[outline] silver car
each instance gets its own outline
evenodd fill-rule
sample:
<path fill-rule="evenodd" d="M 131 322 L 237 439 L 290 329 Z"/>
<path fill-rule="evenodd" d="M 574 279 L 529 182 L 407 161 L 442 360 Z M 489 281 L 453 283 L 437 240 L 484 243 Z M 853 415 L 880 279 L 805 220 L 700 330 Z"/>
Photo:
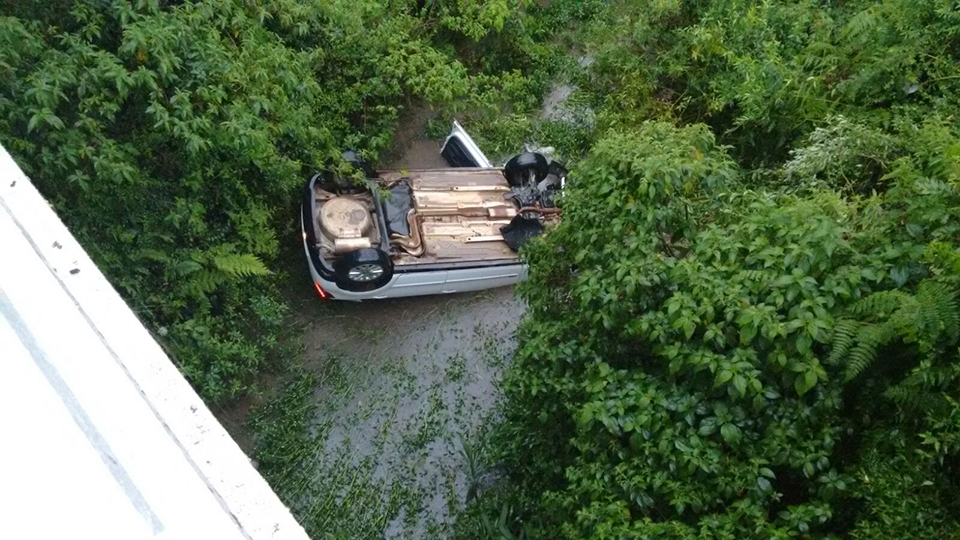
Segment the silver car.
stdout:
<path fill-rule="evenodd" d="M 308 179 L 301 204 L 304 248 L 316 290 L 322 299 L 360 300 L 473 291 L 515 284 L 526 277 L 527 269 L 516 254 L 522 244 L 541 233 L 560 217 L 556 202 L 566 180 L 566 169 L 536 153 L 523 153 L 508 161 L 504 168 L 494 168 L 462 127 L 456 121 L 440 153 L 452 167 L 439 169 L 375 171 L 350 151 L 343 157 L 364 173 L 365 182 L 348 181 L 327 170 Z"/>

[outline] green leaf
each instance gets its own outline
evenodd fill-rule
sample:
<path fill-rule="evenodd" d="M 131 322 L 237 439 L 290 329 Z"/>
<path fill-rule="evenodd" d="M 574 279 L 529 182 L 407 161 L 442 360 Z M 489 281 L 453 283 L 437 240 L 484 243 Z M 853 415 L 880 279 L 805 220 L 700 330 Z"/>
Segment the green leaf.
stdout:
<path fill-rule="evenodd" d="M 735 445 L 740 441 L 741 431 L 737 426 L 731 423 L 726 423 L 721 428 L 721 435 L 725 442 L 731 445 Z"/>
<path fill-rule="evenodd" d="M 891 268 L 890 273 L 891 278 L 898 287 L 902 287 L 908 281 L 910 273 L 908 266 L 903 265 Z"/>
<path fill-rule="evenodd" d="M 703 420 L 698 430 L 698 434 L 702 436 L 708 436 L 716 432 L 717 426 L 717 421 L 715 417 L 711 417 Z"/>
<path fill-rule="evenodd" d="M 797 376 L 794 382 L 794 387 L 799 395 L 803 395 L 817 384 L 817 375 L 815 370 L 809 370 Z"/>
<path fill-rule="evenodd" d="M 695 322 L 691 320 L 687 320 L 684 326 L 684 332 L 686 339 L 690 339 L 693 335 L 695 331 L 696 327 Z"/>
<path fill-rule="evenodd" d="M 733 379 L 733 385 L 737 392 L 740 397 L 744 396 L 746 394 L 747 382 L 746 378 L 738 374 Z"/>
<path fill-rule="evenodd" d="M 57 129 L 63 129 L 64 125 L 61 119 L 57 116 L 51 113 L 44 118 L 45 122 L 51 126 Z"/>
<path fill-rule="evenodd" d="M 773 491 L 771 482 L 767 478 L 761 477 L 757 479 L 757 486 L 760 491 L 764 493 L 770 493 Z"/>
<path fill-rule="evenodd" d="M 773 287 L 782 287 L 795 283 L 795 278 L 791 275 L 784 275 L 776 279 L 773 283 Z"/>
<path fill-rule="evenodd" d="M 757 334 L 757 326 L 753 321 L 741 327 L 739 333 L 740 339 L 740 343 L 744 345 L 748 345 Z"/>

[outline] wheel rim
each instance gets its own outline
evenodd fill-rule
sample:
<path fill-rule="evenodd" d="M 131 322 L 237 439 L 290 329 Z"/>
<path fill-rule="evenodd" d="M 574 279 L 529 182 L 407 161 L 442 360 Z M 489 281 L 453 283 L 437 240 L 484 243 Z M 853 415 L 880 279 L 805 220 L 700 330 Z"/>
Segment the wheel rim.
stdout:
<path fill-rule="evenodd" d="M 369 263 L 359 265 L 349 270 L 348 276 L 352 281 L 361 282 L 368 282 L 376 280 L 383 275 L 384 271 L 381 265 Z"/>

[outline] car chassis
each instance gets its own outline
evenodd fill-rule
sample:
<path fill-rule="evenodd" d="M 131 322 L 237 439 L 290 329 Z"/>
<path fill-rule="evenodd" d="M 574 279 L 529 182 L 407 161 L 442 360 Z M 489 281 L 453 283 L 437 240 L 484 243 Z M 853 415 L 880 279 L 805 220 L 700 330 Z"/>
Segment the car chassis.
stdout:
<path fill-rule="evenodd" d="M 350 151 L 343 155 L 365 177 L 363 182 L 353 182 L 327 170 L 310 177 L 304 188 L 301 217 L 304 247 L 315 288 L 321 297 L 352 301 L 473 291 L 510 285 L 525 279 L 528 270 L 518 257 L 518 248 L 556 222 L 560 214 L 557 203 L 568 173 L 559 163 L 549 163 L 542 155 L 528 152 L 512 158 L 502 169 L 493 167 L 466 131 L 456 121 L 440 152 L 451 168 L 375 171 Z"/>

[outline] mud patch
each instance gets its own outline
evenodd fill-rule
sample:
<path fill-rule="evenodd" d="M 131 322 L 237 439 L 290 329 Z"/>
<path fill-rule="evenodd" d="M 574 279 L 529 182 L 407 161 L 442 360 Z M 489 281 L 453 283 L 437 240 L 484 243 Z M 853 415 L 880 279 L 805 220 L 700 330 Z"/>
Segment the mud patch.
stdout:
<path fill-rule="evenodd" d="M 449 166 L 440 154 L 442 143 L 437 141 L 427 140 L 418 140 L 409 143 L 402 157 L 393 161 L 390 165 L 391 169 L 445 168 Z"/>
<path fill-rule="evenodd" d="M 579 88 L 572 84 L 566 83 L 554 85 L 545 97 L 540 116 L 541 122 L 558 122 L 584 128 L 592 128 L 596 120 L 596 115 L 593 109 L 580 99 Z"/>
<path fill-rule="evenodd" d="M 444 168 L 449 166 L 440 154 L 442 141 L 431 140 L 427 134 L 427 125 L 437 114 L 425 104 L 419 104 L 410 107 L 403 112 L 399 122 L 399 127 L 393 138 L 390 150 L 383 156 L 381 162 L 386 169 L 403 169 Z"/>
<path fill-rule="evenodd" d="M 565 103 L 577 88 L 569 84 L 563 84 L 554 86 L 545 98 L 540 117 L 543 120 L 566 120 L 569 113 L 564 106 Z"/>
<path fill-rule="evenodd" d="M 467 456 L 500 398 L 498 385 L 505 362 L 513 353 L 513 332 L 523 312 L 523 304 L 507 288 L 466 295 L 398 299 L 360 304 L 333 303 L 324 306 L 325 315 L 306 327 L 307 368 L 324 375 L 314 398 L 320 408 L 313 428 L 323 442 L 317 452 L 320 475 L 344 480 L 326 484 L 340 504 L 360 504 L 372 511 L 365 518 L 382 525 L 377 532 L 365 527 L 358 538 L 370 533 L 387 538 L 434 538 L 447 536 L 454 515 L 463 505 L 473 482 Z M 331 531 L 351 524 L 330 522 Z"/>

